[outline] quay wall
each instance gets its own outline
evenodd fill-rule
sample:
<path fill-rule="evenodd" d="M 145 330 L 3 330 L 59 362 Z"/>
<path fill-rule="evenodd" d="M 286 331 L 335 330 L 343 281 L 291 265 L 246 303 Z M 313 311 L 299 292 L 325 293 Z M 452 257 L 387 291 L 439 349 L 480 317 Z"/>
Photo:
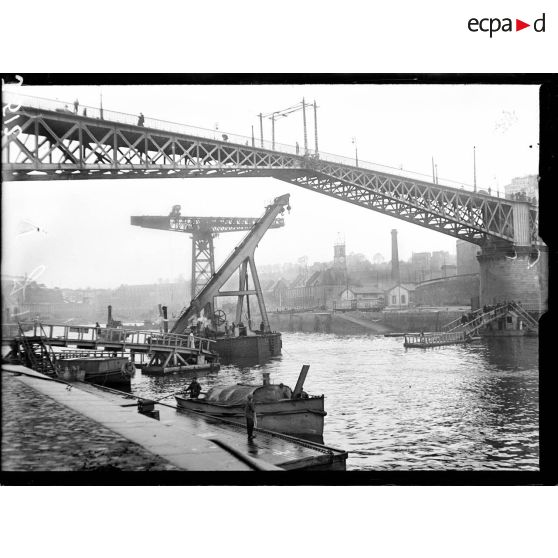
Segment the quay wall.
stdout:
<path fill-rule="evenodd" d="M 271 329 L 275 331 L 288 332 L 325 333 L 329 333 L 343 335 L 358 335 L 371 333 L 368 329 L 357 324 L 351 323 L 344 320 L 340 316 L 330 313 L 320 313 L 302 312 L 300 313 L 270 313 L 268 316 L 270 323 Z"/>
<path fill-rule="evenodd" d="M 383 324 L 388 326 L 395 332 L 441 331 L 443 326 L 462 316 L 463 312 L 459 311 L 443 310 L 438 311 L 427 311 L 383 312 Z"/>
<path fill-rule="evenodd" d="M 340 335 L 380 335 L 387 331 L 398 332 L 440 331 L 444 325 L 462 316 L 462 311 L 444 310 L 439 311 L 420 311 L 378 312 L 366 313 L 362 312 L 348 313 L 364 321 L 370 321 L 369 327 L 353 323 L 343 318 L 343 314 L 331 313 L 269 313 L 270 324 L 273 330 L 285 332 L 328 333 Z"/>

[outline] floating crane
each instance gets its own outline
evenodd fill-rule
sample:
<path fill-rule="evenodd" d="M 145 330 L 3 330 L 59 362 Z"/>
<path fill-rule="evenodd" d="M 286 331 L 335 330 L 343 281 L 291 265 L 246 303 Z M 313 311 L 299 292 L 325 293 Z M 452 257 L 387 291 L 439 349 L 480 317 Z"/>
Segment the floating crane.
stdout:
<path fill-rule="evenodd" d="M 190 305 L 183 310 L 172 329 L 173 333 L 183 332 L 187 330 L 189 320 L 199 315 L 201 311 L 213 310 L 213 301 L 216 296 L 237 296 L 236 323 L 241 322 L 243 302 L 245 297 L 249 309 L 248 295 L 256 295 L 263 325 L 263 332 L 270 332 L 269 323 L 254 259 L 254 252 L 258 244 L 268 229 L 274 224 L 276 217 L 284 212 L 285 205 L 289 211 L 289 193 L 274 199 L 273 203 L 267 206 L 263 216 L 255 222 L 249 232 L 202 289 L 191 301 Z M 239 290 L 224 291 L 220 290 L 237 269 L 239 273 Z M 248 266 L 251 274 L 254 289 L 249 289 L 248 280 Z"/>
<path fill-rule="evenodd" d="M 260 239 L 268 228 L 279 228 L 284 226 L 284 219 L 276 216 L 283 210 L 283 206 L 288 204 L 289 195 L 276 199 L 273 205 L 279 200 L 286 200 L 278 209 L 272 219 L 265 219 L 266 225 L 262 230 L 261 223 L 268 211 L 261 219 L 240 217 L 203 217 L 181 216 L 181 205 L 174 205 L 171 212 L 168 216 L 131 216 L 131 225 L 155 229 L 186 233 L 192 234 L 191 301 L 197 300 L 197 312 L 203 309 L 206 316 L 212 317 L 213 321 L 223 322 L 222 316 L 215 316 L 213 310 L 213 297 L 208 298 L 206 302 L 200 305 L 198 298 L 201 293 L 215 275 L 214 250 L 213 238 L 224 232 L 249 231 L 256 229 L 257 242 L 248 244 L 253 247 L 242 266 L 243 280 L 244 287 L 239 291 L 247 291 L 247 266 L 251 260 L 250 270 L 254 281 L 257 281 L 256 267 L 253 263 L 253 252 Z M 258 281 L 259 301 L 260 309 L 264 307 L 262 318 L 265 314 L 264 324 L 269 328 L 261 294 Z M 245 295 L 238 294 L 240 308 L 237 312 L 237 323 L 241 318 L 242 300 Z M 224 282 L 228 279 L 234 270 L 227 274 L 223 269 L 224 265 L 219 271 L 220 276 L 226 275 Z M 173 331 L 177 331 L 178 321 Z M 257 294 L 254 290 L 249 294 Z"/>

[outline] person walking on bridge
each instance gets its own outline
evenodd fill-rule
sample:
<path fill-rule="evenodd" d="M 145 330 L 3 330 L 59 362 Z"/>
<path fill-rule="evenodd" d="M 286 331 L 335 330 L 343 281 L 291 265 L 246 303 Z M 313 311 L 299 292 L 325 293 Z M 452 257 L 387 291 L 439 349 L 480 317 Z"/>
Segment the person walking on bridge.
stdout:
<path fill-rule="evenodd" d="M 140 113 L 138 120 L 137 126 L 144 126 L 145 119 L 143 113 Z"/>

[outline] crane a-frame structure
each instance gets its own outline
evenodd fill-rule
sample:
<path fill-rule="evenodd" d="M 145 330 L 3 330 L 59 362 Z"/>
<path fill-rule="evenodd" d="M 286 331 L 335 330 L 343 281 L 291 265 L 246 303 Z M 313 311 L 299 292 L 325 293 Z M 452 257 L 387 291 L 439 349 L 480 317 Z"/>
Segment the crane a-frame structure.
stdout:
<path fill-rule="evenodd" d="M 260 240 L 269 228 L 279 228 L 284 226 L 284 219 L 276 216 L 283 213 L 289 202 L 288 193 L 275 199 L 268 207 L 261 218 L 229 217 L 203 217 L 181 216 L 179 204 L 174 206 L 169 216 L 131 216 L 131 225 L 155 229 L 187 233 L 192 234 L 192 265 L 191 302 L 189 307 L 183 310 L 172 331 L 185 331 L 188 322 L 194 315 L 198 316 L 202 312 L 215 323 L 214 302 L 215 296 L 237 296 L 236 323 L 241 322 L 244 297 L 249 312 L 249 295 L 256 295 L 265 331 L 269 331 L 269 324 L 254 260 L 254 251 Z M 250 231 L 216 273 L 215 271 L 213 239 L 221 232 Z M 237 269 L 239 270 L 239 289 L 234 291 L 219 291 Z M 249 288 L 249 269 L 254 289 Z"/>
<path fill-rule="evenodd" d="M 264 331 L 269 332 L 270 328 L 262 292 L 255 263 L 254 256 L 255 249 L 266 232 L 273 224 L 278 215 L 283 213 L 286 206 L 290 211 L 289 200 L 289 193 L 274 199 L 273 203 L 267 206 L 263 215 L 254 224 L 248 233 L 220 267 L 213 275 L 209 281 L 191 301 L 190 305 L 182 311 L 172 329 L 173 333 L 183 332 L 187 330 L 190 321 L 204 311 L 205 315 L 213 316 L 214 298 L 218 296 L 237 296 L 236 323 L 241 322 L 243 305 L 245 297 L 248 306 L 249 296 L 254 294 L 257 298 Z M 239 273 L 239 286 L 238 290 L 221 291 L 221 289 L 237 269 Z M 252 279 L 253 289 L 250 288 L 248 278 L 248 268 Z"/>

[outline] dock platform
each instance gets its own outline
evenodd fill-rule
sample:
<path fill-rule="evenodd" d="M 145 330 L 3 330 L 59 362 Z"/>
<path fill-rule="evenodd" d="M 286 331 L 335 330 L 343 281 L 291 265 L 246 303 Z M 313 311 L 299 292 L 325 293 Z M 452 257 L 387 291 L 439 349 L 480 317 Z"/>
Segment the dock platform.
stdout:
<path fill-rule="evenodd" d="M 214 418 L 177 410 L 175 406 L 159 404 L 160 421 L 139 414 L 135 405 L 137 397 L 112 390 L 78 382 L 68 385 L 58 382 L 25 367 L 12 365 L 2 365 L 2 376 L 20 372 L 26 375 L 16 376 L 16 380 L 78 413 L 133 443 L 180 470 L 205 471 L 266 470 L 344 470 L 348 452 L 280 434 L 256 429 L 255 440 L 248 441 L 245 426 Z"/>

